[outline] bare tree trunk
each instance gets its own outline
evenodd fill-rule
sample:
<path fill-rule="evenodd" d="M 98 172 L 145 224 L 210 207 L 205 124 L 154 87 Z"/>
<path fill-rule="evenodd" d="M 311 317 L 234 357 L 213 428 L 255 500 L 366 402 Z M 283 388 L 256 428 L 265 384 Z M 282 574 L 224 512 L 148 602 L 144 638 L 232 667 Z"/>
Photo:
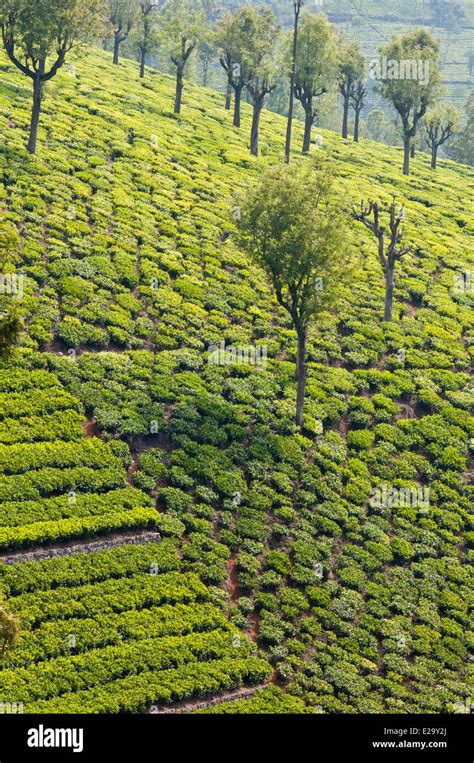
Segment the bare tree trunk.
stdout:
<path fill-rule="evenodd" d="M 411 145 L 410 150 L 410 154 L 411 158 L 415 158 L 416 152 L 416 147 L 414 142 L 412 142 Z"/>
<path fill-rule="evenodd" d="M 41 78 L 41 75 L 44 70 L 44 65 L 43 65 L 33 81 L 33 101 L 29 137 L 27 149 L 30 154 L 35 154 L 36 152 L 38 129 L 41 110 L 44 84 Z"/>
<path fill-rule="evenodd" d="M 347 139 L 348 135 L 348 128 L 349 106 L 349 95 L 344 96 L 343 119 L 342 128 L 342 137 Z"/>
<path fill-rule="evenodd" d="M 241 104 L 242 88 L 242 84 L 234 88 L 234 107 L 233 126 L 239 128 L 241 125 Z"/>
<path fill-rule="evenodd" d="M 303 142 L 303 153 L 309 153 L 310 149 L 311 141 L 311 134 L 313 122 L 313 117 L 312 108 L 308 109 L 310 110 L 306 110 L 305 117 L 304 139 Z"/>
<path fill-rule="evenodd" d="M 208 81 L 209 61 L 210 60 L 206 58 L 203 63 L 203 86 L 207 88 Z"/>
<path fill-rule="evenodd" d="M 119 61 L 119 50 L 121 41 L 119 35 L 115 33 L 114 40 L 113 60 L 113 64 L 118 65 Z"/>
<path fill-rule="evenodd" d="M 432 147 L 431 154 L 431 168 L 436 170 L 437 166 L 437 155 L 438 147 L 434 142 Z"/>
<path fill-rule="evenodd" d="M 230 80 L 231 79 L 228 79 L 226 92 L 225 107 L 226 110 L 230 110 L 231 106 L 232 92 L 232 86 Z"/>
<path fill-rule="evenodd" d="M 386 273 L 386 287 L 385 300 L 384 317 L 384 321 L 391 322 L 392 320 L 393 297 L 394 295 L 394 266 L 388 265 Z"/>
<path fill-rule="evenodd" d="M 306 352 L 306 347 L 307 331 L 305 327 L 297 329 L 298 342 L 297 355 L 297 391 L 296 414 L 296 423 L 299 428 L 302 428 L 304 401 L 307 377 Z"/>
<path fill-rule="evenodd" d="M 258 156 L 259 148 L 259 131 L 260 117 L 262 108 L 262 104 L 258 101 L 253 105 L 253 114 L 251 131 L 250 150 L 252 155 Z"/>
<path fill-rule="evenodd" d="M 411 140 L 410 136 L 404 135 L 404 157 L 403 174 L 408 176 L 410 173 L 410 154 Z"/>
<path fill-rule="evenodd" d="M 145 72 L 145 54 L 144 50 L 140 50 L 140 78 L 144 78 Z"/>
<path fill-rule="evenodd" d="M 177 71 L 176 84 L 176 90 L 174 108 L 174 113 L 180 114 L 181 110 L 182 97 L 183 85 L 183 71 L 181 67 L 178 67 Z"/>
<path fill-rule="evenodd" d="M 354 140 L 355 142 L 359 142 L 360 119 L 360 110 L 356 109 L 355 112 L 354 133 Z"/>

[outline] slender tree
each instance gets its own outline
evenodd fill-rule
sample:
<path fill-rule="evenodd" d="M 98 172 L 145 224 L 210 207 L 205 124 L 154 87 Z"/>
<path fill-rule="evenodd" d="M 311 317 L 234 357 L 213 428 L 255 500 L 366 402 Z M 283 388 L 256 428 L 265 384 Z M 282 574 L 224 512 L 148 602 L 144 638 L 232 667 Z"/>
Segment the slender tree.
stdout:
<path fill-rule="evenodd" d="M 136 0 L 108 0 L 109 10 L 109 19 L 112 27 L 113 39 L 113 64 L 118 65 L 121 44 L 128 38 L 133 26 L 138 8 Z"/>
<path fill-rule="evenodd" d="M 242 198 L 239 226 L 243 245 L 253 258 L 267 273 L 278 302 L 290 315 L 297 337 L 297 353 L 296 374 L 297 386 L 296 425 L 301 428 L 303 423 L 303 409 L 307 376 L 307 338 L 311 320 L 323 305 L 328 304 L 341 267 L 340 247 L 344 233 L 341 209 L 342 205 L 333 200 L 331 172 L 329 166 L 305 164 L 290 168 L 285 165 L 274 166 L 266 171 L 256 186 Z"/>
<path fill-rule="evenodd" d="M 230 111 L 233 91 L 235 95 L 233 125 L 240 128 L 240 115 L 241 97 L 244 86 L 244 79 L 242 75 L 244 38 L 243 22 L 248 11 L 248 7 L 242 7 L 232 13 L 226 11 L 217 26 L 214 37 L 214 43 L 218 52 L 220 63 L 226 75 L 227 82 L 225 102 L 225 109 Z"/>
<path fill-rule="evenodd" d="M 337 50 L 333 33 L 331 27 L 324 16 L 306 12 L 302 17 L 298 39 L 296 58 L 296 73 L 294 79 L 294 95 L 301 104 L 305 113 L 305 125 L 303 145 L 303 153 L 309 152 L 311 140 L 311 131 L 317 114 L 316 110 L 315 99 L 330 91 L 335 84 L 338 72 L 337 63 Z"/>
<path fill-rule="evenodd" d="M 384 320 L 388 322 L 392 321 L 394 289 L 394 275 L 396 262 L 404 255 L 412 250 L 411 246 L 400 248 L 404 232 L 401 226 L 404 215 L 404 209 L 403 205 L 397 212 L 395 201 L 390 204 L 388 230 L 381 223 L 379 206 L 377 202 L 370 202 L 366 206 L 362 201 L 359 209 L 353 208 L 353 215 L 354 219 L 364 224 L 374 235 L 378 243 L 378 255 L 384 274 L 386 287 L 385 296 Z"/>
<path fill-rule="evenodd" d="M 139 77 L 144 79 L 147 56 L 155 50 L 157 46 L 156 11 L 158 7 L 157 0 L 142 0 L 139 4 L 138 13 L 135 28 L 135 36 L 134 41 L 137 52 L 138 50 L 139 66 Z"/>
<path fill-rule="evenodd" d="M 361 113 L 364 106 L 367 89 L 363 80 L 359 79 L 355 84 L 351 97 L 351 103 L 355 113 L 354 126 L 354 141 L 359 142 L 360 120 Z"/>
<path fill-rule="evenodd" d="M 239 128 L 241 124 L 241 100 L 247 77 L 247 64 L 253 52 L 259 45 L 258 35 L 260 30 L 259 17 L 261 9 L 247 5 L 237 8 L 233 13 L 225 12 L 222 18 L 217 25 L 214 37 L 214 43 L 218 51 L 220 63 L 226 74 L 227 80 L 226 109 L 230 109 L 232 97 L 234 93 L 234 106 L 233 125 Z"/>
<path fill-rule="evenodd" d="M 33 84 L 33 101 L 28 146 L 29 153 L 36 154 L 38 128 L 43 100 L 45 83 L 52 79 L 63 65 L 67 55 L 79 43 L 91 41 L 102 33 L 104 20 L 102 0 L 33 0 L 0 0 L 0 25 L 4 47 L 9 59 L 23 74 L 31 79 Z"/>
<path fill-rule="evenodd" d="M 426 138 L 428 145 L 431 150 L 431 165 L 432 169 L 436 169 L 437 165 L 437 156 L 439 147 L 445 143 L 457 130 L 459 123 L 459 113 L 455 108 L 451 107 L 443 108 L 439 107 L 435 109 L 429 110 L 425 116 L 424 123 L 426 134 Z"/>
<path fill-rule="evenodd" d="M 290 160 L 292 125 L 294 107 L 295 85 L 297 73 L 297 60 L 298 38 L 298 32 L 299 18 L 303 4 L 303 0 L 293 0 L 294 16 L 294 24 L 292 42 L 291 69 L 290 74 L 290 90 L 286 137 L 285 152 L 285 160 L 288 164 Z"/>
<path fill-rule="evenodd" d="M 378 68 L 372 69 L 371 76 L 380 81 L 375 89 L 393 105 L 400 116 L 403 130 L 404 152 L 403 172 L 407 176 L 410 172 L 410 158 L 411 144 L 417 133 L 418 126 L 428 107 L 436 101 L 440 93 L 441 80 L 440 71 L 440 56 L 439 43 L 435 41 L 427 30 L 419 29 L 400 37 L 393 37 L 389 43 L 380 48 L 382 59 Z"/>
<path fill-rule="evenodd" d="M 201 0 L 167 0 L 162 10 L 160 25 L 160 42 L 163 48 L 168 51 L 170 59 L 176 69 L 176 86 L 174 108 L 174 113 L 180 114 L 181 110 L 185 71 L 192 55 L 201 40 L 205 39 L 206 35 L 205 18 L 205 11 Z"/>
<path fill-rule="evenodd" d="M 340 49 L 339 72 L 338 81 L 340 94 L 342 95 L 343 101 L 342 137 L 347 139 L 348 135 L 349 112 L 351 100 L 354 96 L 358 81 L 363 80 L 364 64 L 364 59 L 358 47 L 357 43 L 347 43 L 341 39 L 339 45 Z"/>
<path fill-rule="evenodd" d="M 275 18 L 271 9 L 263 6 L 254 14 L 252 34 L 257 43 L 246 50 L 242 69 L 246 87 L 253 108 L 250 143 L 250 152 L 257 157 L 259 150 L 259 131 L 260 119 L 266 96 L 272 92 L 276 87 L 279 68 L 275 55 L 275 48 L 279 34 L 279 29 Z"/>

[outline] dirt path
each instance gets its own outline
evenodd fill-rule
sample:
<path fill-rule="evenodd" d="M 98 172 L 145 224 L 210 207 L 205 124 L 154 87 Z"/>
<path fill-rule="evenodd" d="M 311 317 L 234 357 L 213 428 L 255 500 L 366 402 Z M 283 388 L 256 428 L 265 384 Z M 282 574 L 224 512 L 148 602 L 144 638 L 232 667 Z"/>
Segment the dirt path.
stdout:
<path fill-rule="evenodd" d="M 145 712 L 148 714 L 181 714 L 190 713 L 197 710 L 209 708 L 223 702 L 228 702 L 234 700 L 245 699 L 250 697 L 257 691 L 266 687 L 268 684 L 260 684 L 253 687 L 242 687 L 238 689 L 220 692 L 206 699 L 199 699 L 182 702 L 169 706 L 161 706 L 153 705 Z"/>
<path fill-rule="evenodd" d="M 81 543 L 69 542 L 48 547 L 36 547 L 30 551 L 17 551 L 4 555 L 0 555 L 0 563 L 9 564 L 32 561 L 42 561 L 56 557 L 67 556 L 78 553 L 89 553 L 111 548 L 122 545 L 138 545 L 150 542 L 157 542 L 161 541 L 161 537 L 159 533 L 144 530 L 139 532 L 133 531 L 120 533 L 108 534 L 104 539 Z"/>

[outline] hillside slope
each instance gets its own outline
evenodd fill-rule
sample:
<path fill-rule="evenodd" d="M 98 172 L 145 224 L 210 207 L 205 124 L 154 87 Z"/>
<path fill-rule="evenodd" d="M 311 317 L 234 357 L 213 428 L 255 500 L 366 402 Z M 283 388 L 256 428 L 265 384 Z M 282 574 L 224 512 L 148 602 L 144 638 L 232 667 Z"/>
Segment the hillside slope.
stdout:
<path fill-rule="evenodd" d="M 11 368 L 2 369 L 1 475 L 2 553 L 37 551 L 51 543 L 76 543 L 92 534 L 123 540 L 117 569 L 114 551 L 87 549 L 60 560 L 30 561 L 14 558 L 0 572 L 10 607 L 22 616 L 23 636 L 12 665 L 0 672 L 1 697 L 24 701 L 28 710 L 62 712 L 136 710 L 269 680 L 320 712 L 450 712 L 463 705 L 468 694 L 468 602 L 472 587 L 468 566 L 470 454 L 474 432 L 472 413 L 472 292 L 468 288 L 474 226 L 465 205 L 472 196 L 474 172 L 444 160 L 434 175 L 425 156 L 414 159 L 412 177 L 401 175 L 401 152 L 373 143 L 354 144 L 324 132 L 322 153 L 332 155 L 344 205 L 369 197 L 406 203 L 406 230 L 416 252 L 403 260 L 397 276 L 393 324 L 383 324 L 383 281 L 372 240 L 349 220 L 346 244 L 353 265 L 350 277 L 339 285 L 336 309 L 319 317 L 312 330 L 304 436 L 294 431 L 294 333 L 259 271 L 239 250 L 232 234 L 233 196 L 283 153 L 285 121 L 270 112 L 262 116 L 262 157 L 248 156 L 249 110 L 245 108 L 242 131 L 233 129 L 219 94 L 187 84 L 182 117 L 172 115 L 173 80 L 151 71 L 141 84 L 130 61 L 113 68 L 106 54 L 89 50 L 49 84 L 37 158 L 26 156 L 23 142 L 30 97 L 28 86 L 2 58 L 0 94 L 0 209 L 17 226 L 23 240 L 17 268 L 25 277 L 25 332 Z M 268 353 L 267 367 L 208 364 L 208 347 L 223 342 L 228 345 L 265 345 Z M 375 487 L 386 497 L 391 490 L 429 491 L 429 500 L 370 501 Z M 169 537 L 159 544 L 143 543 L 128 549 L 124 532 L 147 529 Z M 161 607 L 187 606 L 174 614 L 175 630 L 163 630 Z M 50 405 L 42 387 L 58 388 L 59 407 Z M 272 691 L 248 706 L 268 711 Z M 23 481 L 10 481 L 15 462 Z M 302 130 L 295 126 L 295 147 L 302 141 Z M 69 589 L 71 575 L 79 588 L 74 597 Z"/>

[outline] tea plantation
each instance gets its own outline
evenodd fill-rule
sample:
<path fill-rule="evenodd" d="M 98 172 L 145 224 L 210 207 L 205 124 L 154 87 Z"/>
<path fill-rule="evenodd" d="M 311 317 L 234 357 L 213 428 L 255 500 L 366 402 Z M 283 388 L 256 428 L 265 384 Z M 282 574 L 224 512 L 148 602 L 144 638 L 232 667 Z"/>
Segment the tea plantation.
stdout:
<path fill-rule="evenodd" d="M 472 328 L 473 218 L 467 204 L 474 187 L 473 169 L 442 160 L 435 174 L 423 153 L 414 158 L 411 177 L 401 175 L 401 151 L 366 141 L 355 144 L 327 131 L 311 152 L 331 157 L 348 222 L 344 248 L 352 269 L 337 287 L 334 308 L 319 315 L 310 332 L 308 385 L 303 434 L 294 428 L 296 336 L 258 267 L 239 250 L 232 214 L 236 196 L 282 156 L 286 121 L 273 113 L 262 114 L 261 157 L 249 156 L 250 110 L 244 105 L 242 129 L 233 128 L 221 94 L 186 83 L 182 115 L 173 114 L 174 79 L 151 70 L 140 83 L 133 61 L 112 66 L 107 53 L 87 49 L 48 84 L 36 158 L 24 149 L 30 102 L 29 84 L 0 57 L 0 215 L 21 234 L 16 270 L 24 276 L 24 327 L 19 348 L 0 369 L 0 580 L 6 607 L 21 619 L 21 640 L 0 672 L 0 702 L 23 703 L 25 712 L 140 712 L 155 707 L 217 699 L 205 712 L 433 713 L 458 712 L 472 692 L 469 607 L 473 592 L 470 562 L 473 445 Z M 374 240 L 350 218 L 351 203 L 373 197 L 384 203 L 405 203 L 405 235 L 414 248 L 398 265 L 393 323 L 382 322 L 384 286 Z M 266 367 L 208 363 L 209 346 L 266 346 Z M 376 489 L 430 500 L 373 501 Z M 302 140 L 302 126 L 294 125 L 295 157 Z"/>

